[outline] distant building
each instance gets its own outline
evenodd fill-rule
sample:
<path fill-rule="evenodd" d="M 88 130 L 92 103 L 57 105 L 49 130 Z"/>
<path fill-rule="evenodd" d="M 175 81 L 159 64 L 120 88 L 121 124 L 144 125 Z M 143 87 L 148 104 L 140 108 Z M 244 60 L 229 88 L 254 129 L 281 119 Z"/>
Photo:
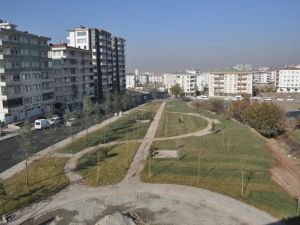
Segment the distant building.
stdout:
<path fill-rule="evenodd" d="M 213 72 L 209 73 L 209 96 L 233 96 L 245 94 L 248 95 L 252 95 L 252 90 L 253 74 L 250 72 Z"/>
<path fill-rule="evenodd" d="M 140 70 L 139 69 L 135 69 L 134 72 L 135 75 L 138 76 L 140 75 Z"/>
<path fill-rule="evenodd" d="M 159 74 L 149 74 L 148 77 L 148 82 L 151 84 L 162 84 L 163 82 L 163 76 Z"/>
<path fill-rule="evenodd" d="M 244 64 L 238 64 L 232 68 L 239 71 L 252 71 L 252 65 L 251 64 L 247 64 L 243 65 Z"/>
<path fill-rule="evenodd" d="M 136 75 L 134 74 L 126 74 L 126 88 L 131 88 L 131 89 L 136 87 L 137 82 L 136 77 Z"/>
<path fill-rule="evenodd" d="M 51 47 L 50 57 L 52 58 L 52 66 L 55 82 L 55 103 L 60 103 L 63 109 L 71 110 L 71 111 L 81 106 L 85 95 L 89 96 L 90 98 L 94 97 L 94 89 L 93 68 L 91 55 L 90 51 L 78 48 L 67 46 L 67 44 L 52 44 Z"/>
<path fill-rule="evenodd" d="M 51 59 L 47 56 L 50 49 L 48 45 L 49 38 L 17 30 L 16 25 L 0 20 L 0 120 L 10 123 L 25 119 L 43 113 L 53 111 L 54 91 L 53 75 L 51 72 L 50 63 Z"/>
<path fill-rule="evenodd" d="M 283 69 L 279 69 L 277 72 L 275 82 L 277 88 L 277 92 L 284 93 L 295 93 L 295 92 L 299 93 L 300 91 L 300 69 L 296 68 L 285 68 Z"/>
<path fill-rule="evenodd" d="M 276 70 L 274 71 L 254 71 L 253 74 L 253 82 L 257 84 L 269 84 L 274 83 L 276 74 Z"/>
<path fill-rule="evenodd" d="M 181 73 L 167 73 L 163 75 L 163 82 L 165 86 L 169 93 L 170 93 L 170 89 L 173 85 L 178 84 L 179 84 L 183 91 L 183 94 L 186 96 L 194 96 L 196 92 L 196 76 L 195 74 Z"/>

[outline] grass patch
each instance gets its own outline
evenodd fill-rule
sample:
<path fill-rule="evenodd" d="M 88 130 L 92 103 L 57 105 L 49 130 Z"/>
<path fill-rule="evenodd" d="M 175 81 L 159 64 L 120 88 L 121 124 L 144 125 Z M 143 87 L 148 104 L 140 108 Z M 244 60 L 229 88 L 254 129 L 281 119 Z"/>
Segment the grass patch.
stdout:
<path fill-rule="evenodd" d="M 219 132 L 200 137 L 190 137 L 177 140 L 157 141 L 153 143 L 153 148 L 164 149 L 175 149 L 178 144 L 180 147 L 180 160 L 174 159 L 156 159 L 151 162 L 151 172 L 152 176 L 148 178 L 148 163 L 142 174 L 142 180 L 146 182 L 161 183 L 171 183 L 187 185 L 203 188 L 224 194 L 232 197 L 266 211 L 278 217 L 291 216 L 295 216 L 297 207 L 295 200 L 288 196 L 270 177 L 269 170 L 274 162 L 265 148 L 264 141 L 247 127 L 230 120 L 220 118 L 221 124 L 217 124 Z M 244 197 L 241 193 L 241 184 L 242 180 L 241 171 L 244 165 Z M 200 151 L 200 166 L 199 165 L 199 155 Z"/>
<path fill-rule="evenodd" d="M 76 140 L 74 143 L 67 146 L 60 151 L 68 153 L 75 153 L 87 147 L 93 146 L 114 141 L 131 140 L 140 139 L 144 137 L 156 113 L 152 111 L 136 110 L 128 115 L 125 115 L 116 121 L 105 127 L 89 134 L 88 138 L 84 137 Z M 145 122 L 142 120 L 149 120 Z"/>
<path fill-rule="evenodd" d="M 69 184 L 69 180 L 64 173 L 64 168 L 65 164 L 68 159 L 64 158 L 49 158 L 47 157 L 35 162 L 30 165 L 29 172 L 29 188 L 26 187 L 25 170 L 6 181 L 5 181 L 4 185 L 6 193 L 5 197 L 1 199 L 0 204 L 0 215 L 4 213 L 8 213 L 16 210 L 20 208 L 41 200 L 47 197 L 56 193 L 65 187 Z"/>
<path fill-rule="evenodd" d="M 131 142 L 126 144 L 117 145 L 105 148 L 101 148 L 85 155 L 79 160 L 77 165 L 78 171 L 85 180 L 89 185 L 94 186 L 106 185 L 115 184 L 119 182 L 124 178 L 131 163 L 139 147 L 140 143 L 136 142 Z M 102 155 L 103 151 L 108 151 L 107 157 L 102 157 L 102 160 L 99 156 L 100 161 L 99 166 L 99 181 L 97 184 L 97 172 L 98 168 L 97 163 L 97 154 Z"/>
<path fill-rule="evenodd" d="M 153 101 L 149 103 L 142 107 L 141 110 L 156 112 L 159 108 L 162 102 L 163 101 Z"/>
<path fill-rule="evenodd" d="M 219 115 L 216 115 L 204 109 L 199 109 L 199 111 L 195 108 L 188 105 L 190 102 L 179 100 L 173 100 L 166 103 L 165 111 L 170 112 L 190 113 L 195 113 L 200 114 L 206 117 L 213 119 L 218 119 L 223 117 Z"/>
<path fill-rule="evenodd" d="M 185 115 L 177 113 L 164 112 L 157 131 L 156 136 L 157 137 L 167 137 L 180 135 L 189 133 L 197 131 L 205 128 L 208 124 L 208 122 L 204 119 L 195 116 Z"/>

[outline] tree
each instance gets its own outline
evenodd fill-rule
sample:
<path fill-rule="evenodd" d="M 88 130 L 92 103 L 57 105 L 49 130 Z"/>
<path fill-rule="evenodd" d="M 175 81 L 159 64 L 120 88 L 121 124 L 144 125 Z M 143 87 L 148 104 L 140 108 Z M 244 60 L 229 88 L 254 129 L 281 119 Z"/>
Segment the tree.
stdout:
<path fill-rule="evenodd" d="M 122 108 L 124 111 L 129 109 L 132 105 L 132 102 L 130 94 L 127 93 L 123 95 L 122 102 Z"/>
<path fill-rule="evenodd" d="M 122 105 L 121 96 L 116 90 L 113 95 L 113 106 L 114 112 L 118 112 L 117 113 L 122 109 Z"/>
<path fill-rule="evenodd" d="M 248 124 L 259 132 L 263 135 L 267 137 L 271 137 L 279 135 L 284 129 L 284 121 L 283 112 L 281 108 L 277 105 L 273 103 L 266 103 L 268 102 L 258 103 L 257 102 L 250 105 L 245 112 L 245 119 Z"/>
<path fill-rule="evenodd" d="M 35 150 L 35 143 L 32 131 L 31 125 L 29 120 L 27 118 L 24 123 L 22 129 L 19 130 L 19 135 L 18 140 L 21 151 L 23 151 L 25 155 L 25 169 L 26 183 L 26 187 L 30 186 L 29 185 L 29 172 L 28 163 L 32 155 L 34 154 Z"/>
<path fill-rule="evenodd" d="M 246 100 L 241 100 L 239 101 L 235 101 L 231 102 L 229 106 L 228 111 L 229 116 L 239 121 L 240 122 L 245 123 L 245 110 L 250 106 L 250 102 Z"/>
<path fill-rule="evenodd" d="M 174 95 L 177 99 L 178 95 L 180 95 L 183 91 L 179 84 L 177 83 L 175 84 L 172 86 L 171 86 L 170 90 L 172 95 Z"/>
<path fill-rule="evenodd" d="M 297 118 L 295 121 L 295 128 L 298 129 L 300 128 L 300 118 Z"/>
<path fill-rule="evenodd" d="M 90 99 L 88 95 L 85 95 L 83 101 L 83 115 L 82 120 L 84 124 L 86 127 L 86 146 L 88 146 L 88 142 L 89 128 L 91 125 L 93 121 L 92 116 L 92 114 L 94 110 L 94 106 Z"/>
<path fill-rule="evenodd" d="M 211 109 L 211 111 L 212 111 L 218 114 L 225 114 L 226 111 L 224 105 L 224 100 L 218 99 L 210 99 L 209 101 Z"/>
<path fill-rule="evenodd" d="M 106 114 L 112 113 L 114 108 L 113 103 L 113 98 L 111 93 L 108 93 L 105 97 L 105 110 Z"/>

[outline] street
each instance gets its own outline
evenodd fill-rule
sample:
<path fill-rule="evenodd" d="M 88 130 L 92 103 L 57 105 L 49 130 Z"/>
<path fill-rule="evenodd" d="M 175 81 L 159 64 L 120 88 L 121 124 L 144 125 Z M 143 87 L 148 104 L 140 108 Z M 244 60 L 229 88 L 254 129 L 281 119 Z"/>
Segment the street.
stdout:
<path fill-rule="evenodd" d="M 2 172 L 18 163 L 19 162 L 25 160 L 25 154 L 20 147 L 19 140 L 18 136 L 0 142 L 0 172 Z M 84 128 L 80 126 L 75 126 L 73 127 L 57 127 L 55 132 L 50 132 L 54 134 L 50 139 L 49 134 L 49 130 L 34 130 L 33 133 L 36 146 L 35 151 L 36 152 L 40 151 L 45 148 L 49 147 L 51 144 L 56 143 L 71 135 L 71 131 L 77 133 Z"/>

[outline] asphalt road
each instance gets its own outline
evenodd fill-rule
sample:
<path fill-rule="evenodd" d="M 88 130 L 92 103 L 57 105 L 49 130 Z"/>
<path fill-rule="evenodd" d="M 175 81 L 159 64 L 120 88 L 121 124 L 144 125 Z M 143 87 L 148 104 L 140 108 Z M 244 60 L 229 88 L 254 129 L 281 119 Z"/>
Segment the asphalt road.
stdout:
<path fill-rule="evenodd" d="M 46 130 L 34 130 L 33 132 L 35 147 L 34 152 L 40 151 L 50 146 L 51 144 L 56 143 L 70 136 L 72 132 L 76 133 L 84 129 L 79 126 L 74 126 L 73 128 L 67 127 L 60 127 L 54 128 L 56 129 L 52 131 Z M 14 137 L 9 139 L 1 141 L 0 144 L 0 173 L 7 169 L 13 166 L 19 162 L 25 159 L 25 155 L 24 151 L 22 151 L 20 142 L 18 137 Z"/>

